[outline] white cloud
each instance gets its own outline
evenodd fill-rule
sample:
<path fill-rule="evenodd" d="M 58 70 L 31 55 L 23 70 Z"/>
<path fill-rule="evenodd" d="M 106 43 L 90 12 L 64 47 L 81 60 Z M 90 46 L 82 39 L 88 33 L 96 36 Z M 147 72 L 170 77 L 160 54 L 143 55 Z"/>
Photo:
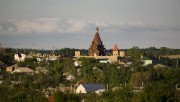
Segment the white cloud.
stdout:
<path fill-rule="evenodd" d="M 44 32 L 52 32 L 56 30 L 58 26 L 57 22 L 53 20 L 43 20 L 45 21 L 38 20 L 34 20 L 30 21 L 26 20 L 21 20 L 23 21 L 16 21 L 15 24 L 17 28 L 17 32 L 20 33 L 26 33 L 35 32 L 39 33 Z"/>
<path fill-rule="evenodd" d="M 35 19 L 27 20 L 28 19 L 20 20 L 10 20 L 2 23 L 1 21 L 0 24 L 0 30 L 1 34 L 4 33 L 9 33 L 24 34 L 41 33 L 45 34 L 43 33 L 74 33 L 78 32 L 87 31 L 93 28 L 94 29 L 97 27 L 95 26 L 100 26 L 100 30 L 102 29 L 103 31 L 110 32 L 150 32 L 165 31 L 169 30 L 170 31 L 180 31 L 180 28 L 170 26 L 166 26 L 158 25 L 160 26 L 154 25 L 149 25 L 143 22 L 122 22 L 112 23 L 93 21 L 87 21 L 71 19 L 51 18 L 37 18 L 39 19 Z"/>
<path fill-rule="evenodd" d="M 72 21 L 70 22 L 71 26 L 69 30 L 72 32 L 75 31 L 82 31 L 84 28 L 86 24 L 86 22 L 82 21 Z"/>
<path fill-rule="evenodd" d="M 8 21 L 4 23 L 0 24 L 0 30 L 4 32 L 9 32 L 20 33 L 47 33 L 56 32 L 63 33 L 74 32 L 78 32 L 83 30 L 86 24 L 86 22 L 81 20 L 71 20 L 67 19 L 53 18 L 38 18 L 40 19 L 24 20 L 14 20 Z M 3 29 L 3 27 L 5 28 L 7 29 Z"/>

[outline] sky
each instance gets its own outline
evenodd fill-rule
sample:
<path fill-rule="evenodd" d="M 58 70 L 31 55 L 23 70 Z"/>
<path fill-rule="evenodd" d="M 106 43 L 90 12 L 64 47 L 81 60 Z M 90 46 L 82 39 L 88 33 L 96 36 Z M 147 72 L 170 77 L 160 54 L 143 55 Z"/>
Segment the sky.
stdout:
<path fill-rule="evenodd" d="M 104 44 L 106 49 L 110 49 L 113 48 L 114 44 L 117 44 L 119 49 L 123 49 L 132 48 L 133 46 L 137 46 L 141 48 L 155 47 L 158 48 L 162 47 L 175 48 L 180 48 L 180 0 L 0 0 L 0 42 L 4 47 L 23 48 L 48 49 L 52 49 L 54 46 L 56 50 L 67 47 L 70 48 L 79 48 L 88 49 L 90 46 L 96 32 L 96 27 L 99 26 L 99 33 Z"/>

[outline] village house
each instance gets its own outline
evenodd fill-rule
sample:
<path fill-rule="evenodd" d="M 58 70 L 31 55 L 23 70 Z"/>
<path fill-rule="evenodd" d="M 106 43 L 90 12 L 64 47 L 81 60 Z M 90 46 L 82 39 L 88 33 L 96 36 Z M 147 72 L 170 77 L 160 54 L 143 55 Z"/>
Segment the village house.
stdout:
<path fill-rule="evenodd" d="M 17 64 L 14 65 L 6 67 L 6 72 L 11 72 L 15 70 L 17 66 Z"/>
<path fill-rule="evenodd" d="M 82 66 L 82 61 L 75 61 L 74 63 L 75 67 L 79 67 Z"/>
<path fill-rule="evenodd" d="M 13 71 L 10 73 L 25 73 L 30 74 L 34 73 L 34 70 L 31 69 L 27 67 L 18 67 Z"/>
<path fill-rule="evenodd" d="M 99 84 L 80 84 L 77 88 L 75 92 L 78 93 L 85 93 L 94 92 L 99 94 L 101 92 L 105 91 L 105 87 L 103 85 Z"/>
<path fill-rule="evenodd" d="M 14 55 L 14 60 L 18 62 L 23 62 L 25 60 L 26 56 L 25 54 L 19 53 Z"/>

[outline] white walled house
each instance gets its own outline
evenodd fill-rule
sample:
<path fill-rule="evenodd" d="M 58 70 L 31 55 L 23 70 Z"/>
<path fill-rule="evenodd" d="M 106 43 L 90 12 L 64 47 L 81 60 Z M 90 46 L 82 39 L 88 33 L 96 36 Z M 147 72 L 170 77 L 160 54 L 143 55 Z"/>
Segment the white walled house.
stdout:
<path fill-rule="evenodd" d="M 144 57 L 140 60 L 142 61 L 144 66 L 146 66 L 152 64 L 153 60 L 151 60 L 151 59 L 147 57 Z"/>
<path fill-rule="evenodd" d="M 14 59 L 19 62 L 23 62 L 25 60 L 26 56 L 25 54 L 19 53 L 14 55 Z"/>
<path fill-rule="evenodd" d="M 93 92 L 97 93 L 105 91 L 105 89 L 103 85 L 99 84 L 81 84 L 77 87 L 76 92 L 77 93 L 84 93 Z"/>
<path fill-rule="evenodd" d="M 42 62 L 44 60 L 42 58 L 38 57 L 37 60 L 38 62 Z"/>
<path fill-rule="evenodd" d="M 82 66 L 82 61 L 75 61 L 74 64 L 77 68 L 78 67 Z"/>

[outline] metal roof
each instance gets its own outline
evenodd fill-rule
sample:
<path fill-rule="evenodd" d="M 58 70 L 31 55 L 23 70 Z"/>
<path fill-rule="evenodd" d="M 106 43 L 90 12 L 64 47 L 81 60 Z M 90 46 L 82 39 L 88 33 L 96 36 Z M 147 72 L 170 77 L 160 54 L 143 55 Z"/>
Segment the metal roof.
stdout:
<path fill-rule="evenodd" d="M 85 88 L 86 92 L 94 92 L 101 89 L 105 89 L 103 85 L 99 84 L 83 84 L 81 85 Z"/>

